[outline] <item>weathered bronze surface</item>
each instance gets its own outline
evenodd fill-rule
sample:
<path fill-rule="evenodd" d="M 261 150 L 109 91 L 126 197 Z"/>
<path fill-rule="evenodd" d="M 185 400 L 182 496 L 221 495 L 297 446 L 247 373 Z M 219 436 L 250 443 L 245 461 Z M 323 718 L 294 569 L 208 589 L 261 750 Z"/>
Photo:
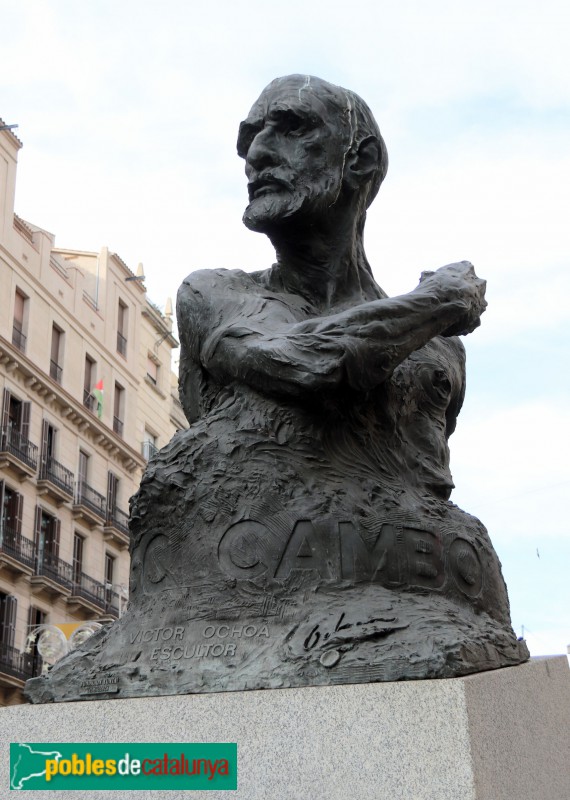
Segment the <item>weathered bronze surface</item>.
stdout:
<path fill-rule="evenodd" d="M 466 261 L 422 274 L 419 285 L 407 295 L 389 299 L 374 279 L 362 246 L 366 210 L 376 195 L 387 168 L 387 151 L 371 111 L 357 95 L 313 77 L 292 75 L 269 84 L 239 128 L 238 153 L 245 161 L 249 198 L 243 221 L 250 229 L 270 236 L 278 261 L 267 271 L 208 270 L 192 273 L 179 288 L 178 317 L 181 341 L 180 396 L 190 424 L 151 460 L 131 507 L 131 588 L 129 608 L 122 618 L 57 664 L 48 676 L 27 682 L 31 702 L 185 693 L 455 676 L 520 663 L 528 658 L 528 649 L 512 632 L 507 594 L 499 562 L 483 524 L 448 501 L 452 486 L 448 445 L 465 392 L 465 352 L 458 336 L 474 331 L 485 308 L 485 284 Z"/>

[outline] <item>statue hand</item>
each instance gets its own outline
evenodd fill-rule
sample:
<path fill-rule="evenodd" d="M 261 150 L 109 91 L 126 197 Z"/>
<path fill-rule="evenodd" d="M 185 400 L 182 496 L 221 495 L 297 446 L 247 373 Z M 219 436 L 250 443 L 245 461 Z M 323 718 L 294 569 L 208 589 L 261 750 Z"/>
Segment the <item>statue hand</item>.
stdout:
<path fill-rule="evenodd" d="M 459 314 L 458 319 L 441 334 L 444 336 L 465 335 L 471 332 L 480 325 L 480 318 L 487 306 L 485 298 L 486 281 L 478 278 L 471 263 L 464 261 L 442 267 L 434 272 L 423 272 L 420 278 L 420 283 L 427 287 L 428 283 L 433 285 L 438 298 L 443 302 L 450 302 L 457 306 Z"/>

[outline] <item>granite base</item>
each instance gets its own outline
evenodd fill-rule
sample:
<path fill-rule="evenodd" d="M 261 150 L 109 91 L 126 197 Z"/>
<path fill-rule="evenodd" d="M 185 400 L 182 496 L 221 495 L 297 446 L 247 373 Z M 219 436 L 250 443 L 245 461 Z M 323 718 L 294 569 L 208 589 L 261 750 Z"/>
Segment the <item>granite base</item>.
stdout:
<path fill-rule="evenodd" d="M 245 800 L 473 800 L 563 800 L 570 797 L 570 673 L 566 657 L 536 659 L 519 666 L 453 679 L 160 697 L 138 699 L 8 707 L 0 709 L 0 735 L 4 746 L 0 769 L 0 785 L 7 793 L 9 784 L 8 742 L 169 742 L 236 741 L 238 745 L 238 792 L 194 792 L 192 798 L 234 797 Z M 179 791 L 123 791 L 115 793 L 122 798 L 181 800 Z M 108 800 L 110 794 L 104 791 L 73 792 L 73 799 Z M 36 793 L 23 791 L 21 797 L 33 797 Z"/>

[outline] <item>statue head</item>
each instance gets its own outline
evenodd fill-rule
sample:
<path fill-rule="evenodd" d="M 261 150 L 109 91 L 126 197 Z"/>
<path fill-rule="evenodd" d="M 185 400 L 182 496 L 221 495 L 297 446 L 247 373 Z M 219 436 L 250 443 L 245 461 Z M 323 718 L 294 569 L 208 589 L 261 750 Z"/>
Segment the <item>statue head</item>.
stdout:
<path fill-rule="evenodd" d="M 250 229 L 270 234 L 294 220 L 296 224 L 313 224 L 332 210 L 352 214 L 361 234 L 367 209 L 376 195 L 387 170 L 388 160 L 386 148 L 376 121 L 366 103 L 355 93 L 311 76 L 293 75 L 274 80 L 266 87 L 240 126 L 237 145 L 238 154 L 245 159 L 248 182 L 249 202 L 244 215 L 244 222 Z"/>

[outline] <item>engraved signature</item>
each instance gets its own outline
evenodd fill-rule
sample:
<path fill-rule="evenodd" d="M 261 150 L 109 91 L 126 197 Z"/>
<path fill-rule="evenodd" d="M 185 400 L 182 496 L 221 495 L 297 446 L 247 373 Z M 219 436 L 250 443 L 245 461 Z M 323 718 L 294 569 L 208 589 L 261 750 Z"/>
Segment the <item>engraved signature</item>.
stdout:
<path fill-rule="evenodd" d="M 322 643 L 339 644 L 360 640 L 379 638 L 395 631 L 409 627 L 409 623 L 397 623 L 397 617 L 385 617 L 371 618 L 364 621 L 344 622 L 346 612 L 342 612 L 334 626 L 328 630 L 326 625 L 319 623 L 314 626 L 303 642 L 304 651 L 311 651 L 322 639 Z"/>

